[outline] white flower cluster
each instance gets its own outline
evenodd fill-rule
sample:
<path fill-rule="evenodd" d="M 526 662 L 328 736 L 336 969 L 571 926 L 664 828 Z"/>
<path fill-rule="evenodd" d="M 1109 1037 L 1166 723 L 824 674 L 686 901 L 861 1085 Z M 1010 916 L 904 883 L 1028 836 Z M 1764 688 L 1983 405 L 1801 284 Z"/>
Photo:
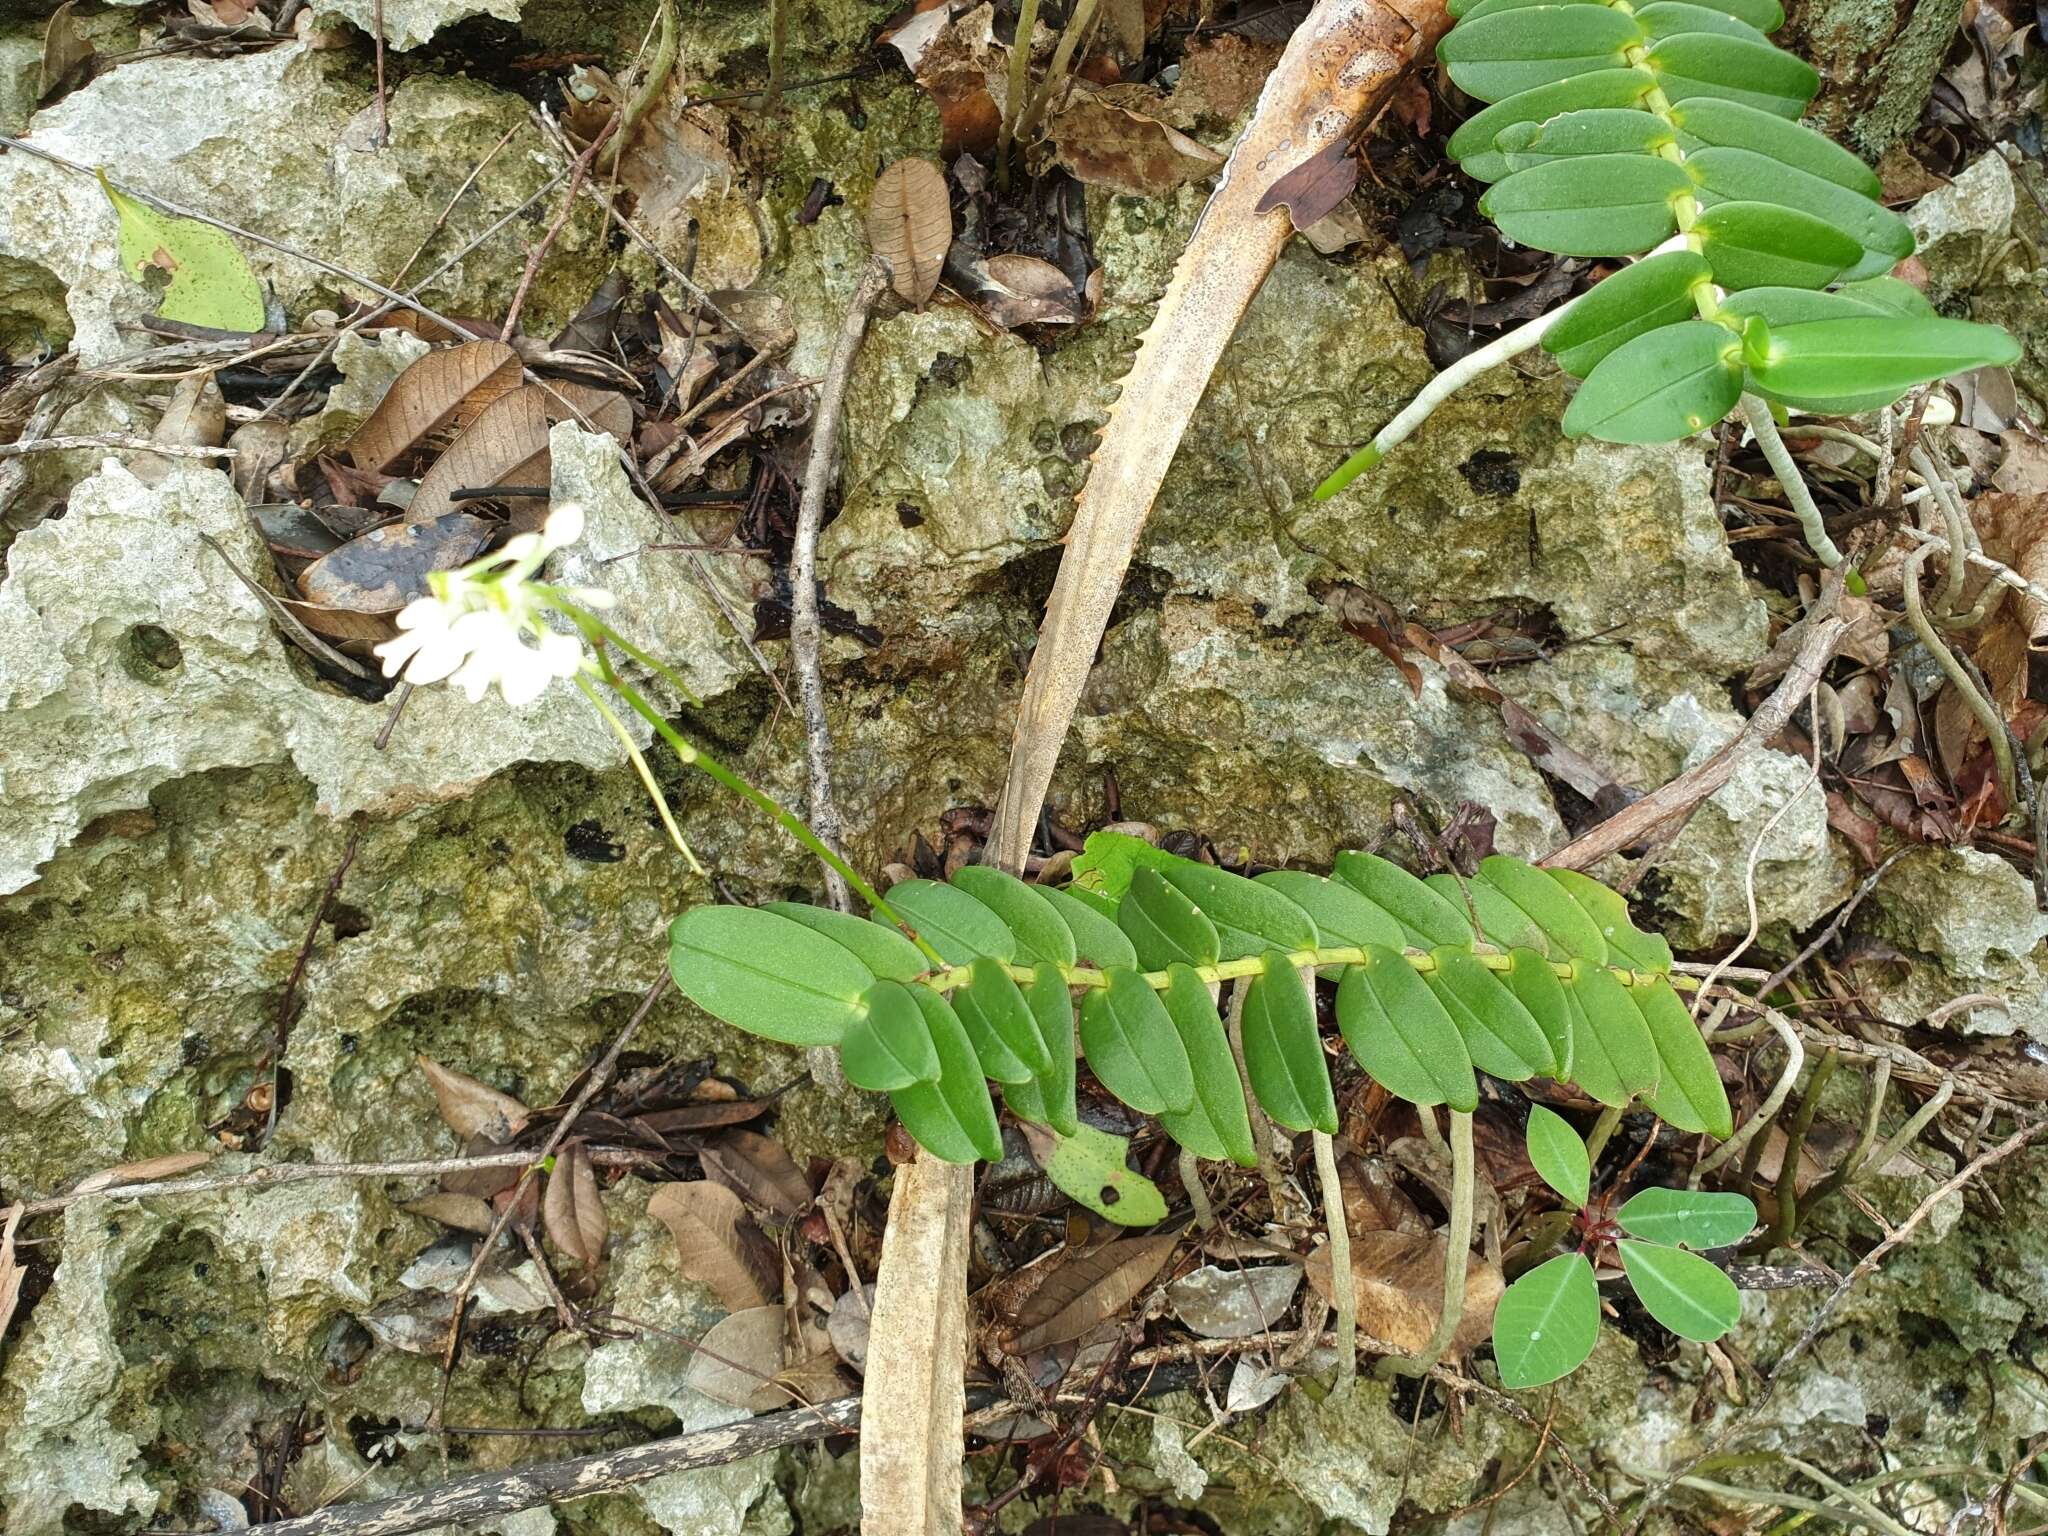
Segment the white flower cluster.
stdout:
<path fill-rule="evenodd" d="M 567 502 L 552 511 L 540 532 L 517 535 L 492 554 L 458 570 L 430 573 L 431 595 L 411 601 L 396 617 L 401 634 L 375 647 L 386 676 L 400 676 L 416 686 L 447 679 L 478 703 L 495 683 L 508 705 L 523 706 L 539 696 L 554 679 L 574 677 L 587 663 L 581 633 L 556 630 L 548 621 L 560 598 L 586 608 L 608 607 L 611 595 L 595 588 L 561 591 L 530 579 L 550 553 L 575 542 L 582 535 L 584 518 L 580 506 Z"/>

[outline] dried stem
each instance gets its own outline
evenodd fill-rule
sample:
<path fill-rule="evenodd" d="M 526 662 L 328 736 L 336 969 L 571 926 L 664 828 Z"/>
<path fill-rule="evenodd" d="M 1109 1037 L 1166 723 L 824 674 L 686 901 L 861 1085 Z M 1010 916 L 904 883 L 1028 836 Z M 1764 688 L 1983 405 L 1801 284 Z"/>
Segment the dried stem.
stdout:
<path fill-rule="evenodd" d="M 1450 1113 L 1450 1144 L 1452 1156 L 1452 1187 L 1440 1317 L 1430 1341 L 1414 1356 L 1384 1358 L 1375 1369 L 1378 1376 L 1420 1376 L 1428 1374 L 1437 1364 L 1455 1336 L 1463 1315 L 1467 1271 L 1469 1267 L 1474 1206 L 1474 1168 L 1473 1115 L 1453 1109 Z"/>
<path fill-rule="evenodd" d="M 1356 1373 L 1357 1304 L 1347 1218 L 1331 1135 L 1320 1130 L 1311 1130 L 1311 1139 L 1323 1198 L 1325 1223 L 1329 1236 L 1331 1271 L 1331 1291 L 1336 1313 L 1337 1360 L 1335 1390 L 1340 1394 L 1348 1389 Z M 1451 1304 L 1447 1288 L 1445 1309 L 1448 1316 Z M 1464 1265 L 1458 1268 L 1461 1282 Z M 1458 1303 L 1462 1311 L 1462 1295 Z"/>

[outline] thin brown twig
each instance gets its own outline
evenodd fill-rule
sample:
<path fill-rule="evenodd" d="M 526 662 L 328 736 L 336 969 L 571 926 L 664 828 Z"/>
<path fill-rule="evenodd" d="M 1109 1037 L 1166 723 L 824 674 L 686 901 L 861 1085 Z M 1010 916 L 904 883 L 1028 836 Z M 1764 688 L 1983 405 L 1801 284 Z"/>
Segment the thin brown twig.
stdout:
<path fill-rule="evenodd" d="M 74 435 L 36 438 L 32 440 L 0 444 L 0 460 L 45 452 L 98 449 L 113 451 L 142 451 L 166 457 L 205 459 L 235 459 L 239 452 L 231 448 L 162 443 L 150 439 L 111 435 Z"/>
<path fill-rule="evenodd" d="M 615 116 L 608 120 L 571 167 L 568 186 L 561 209 L 540 240 L 530 252 L 501 330 L 502 336 L 509 338 L 515 335 L 525 302 L 540 266 L 562 231 L 575 207 L 577 193 L 587 177 L 596 155 L 618 127 L 621 119 Z"/>

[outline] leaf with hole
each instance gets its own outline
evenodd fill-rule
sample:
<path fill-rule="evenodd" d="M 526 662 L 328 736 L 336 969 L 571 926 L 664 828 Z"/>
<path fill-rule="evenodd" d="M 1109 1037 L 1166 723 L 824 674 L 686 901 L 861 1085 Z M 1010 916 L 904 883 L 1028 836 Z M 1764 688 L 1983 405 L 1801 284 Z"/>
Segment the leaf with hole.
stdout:
<path fill-rule="evenodd" d="M 1524 123 L 1541 123 L 1561 113 L 1597 108 L 1635 108 L 1655 83 L 1655 77 L 1645 68 L 1603 69 L 1513 95 L 1484 109 L 1460 125 L 1447 143 L 1447 151 L 1466 173 L 1481 181 L 1495 181 L 1508 174 L 1509 168 L 1496 142 L 1509 127 Z"/>
<path fill-rule="evenodd" d="M 765 910 L 725 905 L 694 907 L 671 924 L 670 970 L 679 990 L 706 1012 L 749 1033 L 798 1046 L 837 1044 L 858 1012 L 861 996 L 877 977 L 853 952 L 809 927 Z"/>
<path fill-rule="evenodd" d="M 200 221 L 161 213 L 152 206 L 115 189 L 102 172 L 98 174 L 99 184 L 118 215 L 118 256 L 126 276 L 146 285 L 162 284 L 157 314 L 168 321 L 247 334 L 262 331 L 266 322 L 263 289 L 239 248 L 225 231 Z"/>
<path fill-rule="evenodd" d="M 1072 967 L 1078 958 L 1074 934 L 1057 909 L 1045 897 L 1043 892 L 1007 873 L 989 866 L 971 865 L 956 871 L 951 883 L 982 903 L 1008 927 L 1016 942 L 1015 961 L 1028 966 L 1047 961 Z"/>
<path fill-rule="evenodd" d="M 1017 958 L 1017 939 L 1000 917 L 964 890 L 931 880 L 911 879 L 893 886 L 887 893 L 887 901 L 950 966 L 966 965 L 983 956 L 1006 962 Z"/>
<path fill-rule="evenodd" d="M 1621 1239 L 1616 1245 L 1632 1288 L 1650 1315 L 1672 1332 L 1692 1341 L 1711 1342 L 1722 1337 L 1741 1319 L 1741 1294 L 1723 1270 L 1698 1255 L 1676 1248 Z"/>
<path fill-rule="evenodd" d="M 1191 968 L 1177 964 L 1169 968 L 1169 984 L 1162 998 L 1189 1058 L 1195 1093 L 1194 1103 L 1185 1111 L 1162 1113 L 1161 1124 L 1178 1143 L 1200 1157 L 1226 1158 L 1245 1167 L 1255 1167 L 1257 1162 L 1244 1091 L 1225 1027 L 1207 986 Z"/>
<path fill-rule="evenodd" d="M 1627 996 L 1643 1018 L 1658 1058 L 1658 1087 L 1648 1098 L 1649 1107 L 1677 1129 L 1726 1139 L 1733 1131 L 1732 1112 L 1714 1059 L 1689 1012 L 1666 980 L 1659 979 L 1627 986 Z"/>
<path fill-rule="evenodd" d="M 760 908 L 813 930 L 850 951 L 863 964 L 877 976 L 903 982 L 914 980 L 931 968 L 928 958 L 894 926 L 880 924 L 826 908 L 791 902 L 771 902 Z"/>
<path fill-rule="evenodd" d="M 1757 1224 L 1757 1209 L 1747 1197 L 1736 1193 L 1658 1188 L 1648 1188 L 1631 1197 L 1616 1213 L 1616 1218 L 1628 1233 L 1647 1242 L 1705 1250 L 1729 1247 L 1741 1242 Z"/>
<path fill-rule="evenodd" d="M 1335 1012 L 1343 1037 L 1364 1070 L 1387 1091 L 1423 1107 L 1443 1103 L 1468 1112 L 1477 1106 L 1477 1088 L 1467 1047 L 1454 1021 L 1399 952 L 1371 945 L 1363 962 L 1347 968 L 1339 983 Z"/>
<path fill-rule="evenodd" d="M 886 1092 L 938 1079 L 940 1068 L 922 1013 L 911 991 L 898 981 L 882 977 L 863 994 L 863 1010 L 848 1027 L 841 1041 L 841 1067 L 849 1083 L 868 1092 Z"/>
<path fill-rule="evenodd" d="M 1264 971 L 1250 980 L 1242 1009 L 1241 1028 L 1247 1075 L 1259 1103 L 1276 1123 L 1294 1131 L 1315 1130 L 1334 1135 L 1338 1128 L 1336 1106 L 1317 1026 L 1313 1000 L 1300 974 L 1277 952 L 1267 953 Z"/>
<path fill-rule="evenodd" d="M 943 170 L 932 161 L 913 157 L 892 162 L 877 176 L 869 203 L 866 226 L 870 248 L 890 264 L 893 288 L 904 301 L 921 309 L 936 290 L 953 236 L 950 197 Z"/>
<path fill-rule="evenodd" d="M 1149 970 L 1161 970 L 1174 961 L 1199 966 L 1215 964 L 1220 952 L 1220 938 L 1215 926 L 1188 895 L 1167 882 L 1156 867 L 1138 867 L 1116 913 L 1118 924 L 1133 945 L 1140 964 Z"/>
<path fill-rule="evenodd" d="M 1744 148 L 1709 146 L 1687 155 L 1686 170 L 1700 188 L 1703 202 L 1746 201 L 1793 209 L 1816 218 L 1855 240 L 1862 248 L 1862 256 L 1846 270 L 1850 280 L 1883 274 L 1914 250 L 1914 236 L 1905 221 L 1878 202 L 1834 182 L 1785 165 L 1764 154 Z"/>
<path fill-rule="evenodd" d="M 1113 1223 L 1135 1227 L 1151 1226 L 1167 1217 L 1165 1198 L 1155 1183 L 1127 1166 L 1128 1140 L 1082 1124 L 1071 1136 L 1059 1136 L 1052 1154 L 1043 1161 L 1044 1171 L 1056 1186 L 1085 1207 Z"/>
<path fill-rule="evenodd" d="M 1494 1315 L 1493 1333 L 1496 1359 L 1504 1387 L 1522 1389 L 1545 1385 L 1567 1375 L 1587 1359 L 1597 1341 L 1600 1314 L 1598 1292 L 1591 1264 L 1582 1254 L 1569 1253 L 1550 1260 L 1517 1279 L 1501 1297 Z"/>
<path fill-rule="evenodd" d="M 1522 244 L 1563 255 L 1607 257 L 1645 252 L 1669 237 L 1677 228 L 1675 201 L 1693 189 L 1682 168 L 1664 159 L 1634 154 L 1605 154 L 1561 158 L 1515 172 L 1492 185 L 1480 200 L 1480 209 L 1510 238 Z"/>
<path fill-rule="evenodd" d="M 1490 103 L 1596 70 L 1625 66 L 1627 49 L 1643 43 L 1643 33 L 1626 14 L 1605 5 L 1565 4 L 1515 7 L 1461 23 L 1440 42 L 1438 56 L 1456 85 L 1470 95 Z"/>
<path fill-rule="evenodd" d="M 1808 63 L 1772 45 L 1710 33 L 1692 32 L 1656 40 L 1645 58 L 1669 100 L 1675 103 L 1705 96 L 1731 101 L 1795 120 L 1818 90 L 1819 77 Z"/>
<path fill-rule="evenodd" d="M 1007 1084 L 1030 1082 L 1051 1069 L 1050 1058 L 1035 1015 L 1003 964 L 985 957 L 973 963 L 968 984 L 953 991 L 951 1002 L 982 1064 L 984 1075 Z"/>
<path fill-rule="evenodd" d="M 1398 865 L 1373 854 L 1349 851 L 1336 854 L 1335 876 L 1392 916 L 1402 926 L 1408 946 L 1426 950 L 1442 944 L 1470 944 L 1474 936 L 1470 921 L 1461 903 L 1453 902 Z"/>
<path fill-rule="evenodd" d="M 1532 1106 L 1525 1133 L 1526 1148 L 1532 1166 L 1551 1188 L 1575 1206 L 1585 1206 L 1590 1188 L 1590 1164 L 1583 1140 L 1567 1121 L 1544 1105 Z"/>
<path fill-rule="evenodd" d="M 1743 378 L 1738 339 L 1725 328 L 1699 321 L 1686 321 L 1641 335 L 1610 353 L 1587 375 L 1563 416 L 1563 429 L 1569 437 L 1591 436 L 1617 443 L 1653 443 L 1682 439 L 1717 423 L 1739 402 Z"/>
<path fill-rule="evenodd" d="M 938 1080 L 893 1091 L 890 1099 L 900 1121 L 917 1143 L 942 1161 L 968 1165 L 978 1158 L 994 1163 L 1002 1159 L 1002 1140 L 991 1098 L 977 1057 L 961 1023 L 944 998 L 927 986 L 910 989 L 923 1013 L 941 1067 Z"/>
<path fill-rule="evenodd" d="M 1398 948 L 1407 942 L 1401 926 L 1388 912 L 1347 884 L 1301 871 L 1278 870 L 1259 875 L 1256 882 L 1274 889 L 1308 914 L 1315 924 L 1322 947 L 1362 947 L 1371 942 Z"/>
<path fill-rule="evenodd" d="M 1315 948 L 1318 942 L 1317 928 L 1310 916 L 1275 888 L 1196 861 L 1180 860 L 1159 870 L 1162 877 L 1194 903 L 1198 911 L 1209 919 L 1218 933 L 1220 959 L 1228 960 L 1258 955 L 1270 949 L 1291 951 Z"/>
<path fill-rule="evenodd" d="M 1850 151 L 1805 125 L 1759 107 L 1698 95 L 1673 107 L 1669 117 L 1681 132 L 1707 145 L 1734 147 L 1760 153 L 1784 165 L 1827 180 L 1874 200 L 1883 197 L 1882 184 L 1874 171 Z"/>
<path fill-rule="evenodd" d="M 1639 1094 L 1654 1092 L 1658 1084 L 1658 1057 L 1647 1023 L 1619 980 L 1608 969 L 1573 960 L 1564 990 L 1574 1018 L 1573 1076 L 1578 1085 L 1601 1104 L 1620 1107 Z"/>
<path fill-rule="evenodd" d="M 1432 952 L 1435 968 L 1424 976 L 1425 983 L 1458 1027 L 1474 1067 L 1508 1081 L 1523 1081 L 1531 1077 L 1555 1075 L 1557 1067 L 1547 1035 L 1502 979 L 1469 950 L 1444 946 Z"/>
<path fill-rule="evenodd" d="M 1038 893 L 1064 922 L 1073 936 L 1078 958 L 1095 968 L 1136 967 L 1138 963 L 1135 949 L 1115 921 L 1078 897 L 1056 888 L 1040 887 Z"/>
<path fill-rule="evenodd" d="M 1105 1088 L 1126 1104 L 1144 1114 L 1186 1110 L 1194 1101 L 1195 1091 L 1189 1059 L 1173 1021 L 1154 990 L 1137 971 L 1119 970 L 1108 972 L 1108 986 L 1087 990 L 1079 1014 L 1079 1036 L 1089 1065 Z"/>
<path fill-rule="evenodd" d="M 1565 371 L 1581 379 L 1612 351 L 1641 334 L 1692 318 L 1696 311 L 1694 289 L 1712 278 L 1705 259 L 1691 250 L 1674 250 L 1653 255 L 1620 270 L 1588 291 L 1544 334 L 1542 345 Z M 1649 114 L 1625 113 L 1628 117 L 1647 118 Z"/>

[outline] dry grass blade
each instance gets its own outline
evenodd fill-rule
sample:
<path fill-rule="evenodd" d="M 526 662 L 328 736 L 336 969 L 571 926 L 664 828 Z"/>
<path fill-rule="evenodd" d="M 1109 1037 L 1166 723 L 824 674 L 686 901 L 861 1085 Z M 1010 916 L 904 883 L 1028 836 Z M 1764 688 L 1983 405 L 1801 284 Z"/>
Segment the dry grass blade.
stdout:
<path fill-rule="evenodd" d="M 561 1148 L 547 1182 L 543 1206 L 543 1218 L 547 1234 L 558 1250 L 586 1269 L 595 1268 L 602 1259 L 608 1224 L 594 1169 L 582 1142 L 574 1140 Z"/>
<path fill-rule="evenodd" d="M 794 1218 L 809 1207 L 812 1197 L 807 1179 L 781 1144 L 766 1136 L 747 1130 L 731 1130 L 701 1147 L 700 1160 L 707 1176 L 726 1186 L 755 1207 L 783 1220 Z"/>
<path fill-rule="evenodd" d="M 1113 1320 L 1156 1278 L 1170 1258 L 1179 1238 L 1171 1234 L 1114 1241 L 1057 1262 L 1045 1279 L 1020 1308 L 1014 1322 L 1018 1331 L 1008 1348 L 1018 1356 L 1077 1339 L 1105 1321 Z"/>
<path fill-rule="evenodd" d="M 422 1054 L 416 1058 L 434 1090 L 442 1119 L 466 1142 L 475 1138 L 502 1145 L 523 1125 L 530 1111 L 520 1101 L 500 1092 L 467 1075 L 442 1066 Z"/>
<path fill-rule="evenodd" d="M 739 1196 L 720 1183 L 704 1180 L 663 1185 L 649 1200 L 647 1213 L 667 1226 L 676 1243 L 680 1270 L 684 1277 L 709 1286 L 730 1313 L 769 1304 L 779 1289 L 767 1269 L 762 1241 Z"/>
<path fill-rule="evenodd" d="M 426 354 L 399 375 L 373 413 L 344 445 L 355 467 L 374 472 L 389 472 L 436 434 L 468 425 L 492 400 L 518 386 L 522 369 L 517 354 L 503 343 L 478 341 Z"/>
<path fill-rule="evenodd" d="M 917 157 L 895 161 L 878 176 L 870 200 L 867 225 L 870 248 L 890 264 L 894 291 L 907 302 L 922 308 L 937 288 L 945 257 L 953 239 L 953 225 L 944 173 L 935 163 Z"/>
<path fill-rule="evenodd" d="M 84 1194 L 128 1184 L 170 1178 L 204 1166 L 212 1160 L 212 1154 L 204 1151 L 186 1151 L 140 1160 L 97 1172 L 80 1181 L 72 1193 Z"/>

